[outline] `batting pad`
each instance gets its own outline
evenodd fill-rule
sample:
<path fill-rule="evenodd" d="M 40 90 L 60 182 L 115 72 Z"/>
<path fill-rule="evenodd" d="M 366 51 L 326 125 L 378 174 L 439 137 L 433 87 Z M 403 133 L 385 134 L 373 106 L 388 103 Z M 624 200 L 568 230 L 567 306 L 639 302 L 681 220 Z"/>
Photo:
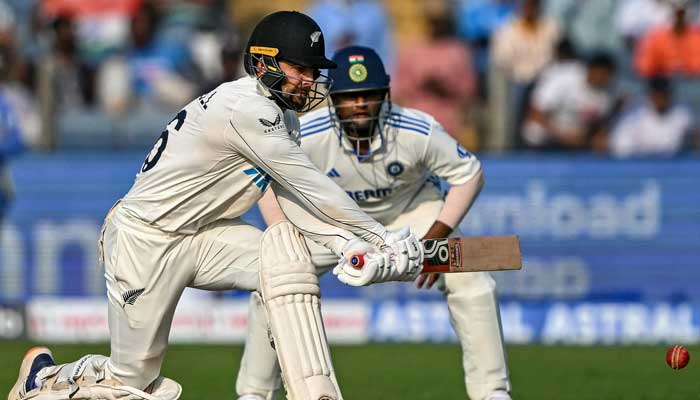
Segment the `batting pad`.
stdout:
<path fill-rule="evenodd" d="M 320 289 L 308 249 L 302 236 L 289 221 L 283 221 L 269 227 L 263 234 L 260 249 L 260 272 L 261 288 L 274 343 L 276 349 L 289 400 L 340 400 L 342 397 L 334 374 L 320 308 Z"/>

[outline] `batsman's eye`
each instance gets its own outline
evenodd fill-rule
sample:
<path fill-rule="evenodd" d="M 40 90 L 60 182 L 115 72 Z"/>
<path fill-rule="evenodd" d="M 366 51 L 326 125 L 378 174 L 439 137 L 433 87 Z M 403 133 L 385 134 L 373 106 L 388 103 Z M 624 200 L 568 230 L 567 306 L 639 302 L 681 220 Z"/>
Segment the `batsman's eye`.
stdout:
<path fill-rule="evenodd" d="M 168 142 L 169 132 L 166 125 L 166 129 L 161 134 L 151 151 L 147 156 L 142 166 L 141 171 L 142 173 L 146 172 L 155 167 L 166 147 Z M 183 108 L 168 124 L 169 125 L 176 121 L 174 128 L 178 132 L 184 123 L 187 113 Z"/>

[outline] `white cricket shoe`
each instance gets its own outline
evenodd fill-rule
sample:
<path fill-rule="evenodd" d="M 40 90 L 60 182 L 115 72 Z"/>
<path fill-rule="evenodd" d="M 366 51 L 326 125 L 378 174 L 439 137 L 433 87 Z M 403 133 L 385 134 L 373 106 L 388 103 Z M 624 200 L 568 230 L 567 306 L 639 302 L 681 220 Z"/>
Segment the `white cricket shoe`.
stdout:
<path fill-rule="evenodd" d="M 498 390 L 498 391 L 491 392 L 486 398 L 486 400 L 513 400 L 508 392 L 502 390 Z"/>
<path fill-rule="evenodd" d="M 23 400 L 29 392 L 36 388 L 35 379 L 37 374 L 42 368 L 55 365 L 51 351 L 46 347 L 40 346 L 29 349 L 22 360 L 17 381 L 8 395 L 7 400 Z"/>

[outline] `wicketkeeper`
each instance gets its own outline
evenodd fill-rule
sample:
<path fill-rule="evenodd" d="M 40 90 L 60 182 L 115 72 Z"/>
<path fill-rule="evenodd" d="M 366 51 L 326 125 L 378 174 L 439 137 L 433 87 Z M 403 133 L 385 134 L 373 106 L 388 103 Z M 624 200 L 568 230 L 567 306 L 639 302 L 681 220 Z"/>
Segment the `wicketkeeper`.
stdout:
<path fill-rule="evenodd" d="M 391 102 L 389 77 L 379 56 L 371 49 L 364 47 L 348 47 L 335 54 L 332 59 L 339 67 L 329 72 L 334 84 L 331 90 L 331 106 L 305 114 L 301 119 L 301 146 L 315 166 L 337 183 L 364 211 L 391 229 L 409 228 L 424 239 L 443 238 L 458 232 L 459 225 L 478 195 L 483 184 L 483 174 L 479 160 L 455 141 L 433 117 L 421 111 L 400 106 Z M 444 274 L 444 289 L 453 327 L 462 347 L 466 389 L 471 400 L 510 400 L 510 385 L 494 280 L 487 272 Z M 279 373 L 274 352 L 266 341 L 263 305 L 255 293 L 250 302 L 249 332 L 237 383 L 238 400 L 254 400 L 273 399 L 280 385 Z M 308 240 L 314 264 L 320 274 L 337 263 L 337 256 Z M 261 209 L 267 222 L 272 224 L 285 218 L 269 192 L 261 202 Z M 420 277 L 416 285 L 430 287 L 438 280 L 438 273 Z M 438 179 L 444 180 L 452 186 L 445 198 L 442 193 Z M 361 285 L 356 281 L 347 281 L 352 285 Z"/>

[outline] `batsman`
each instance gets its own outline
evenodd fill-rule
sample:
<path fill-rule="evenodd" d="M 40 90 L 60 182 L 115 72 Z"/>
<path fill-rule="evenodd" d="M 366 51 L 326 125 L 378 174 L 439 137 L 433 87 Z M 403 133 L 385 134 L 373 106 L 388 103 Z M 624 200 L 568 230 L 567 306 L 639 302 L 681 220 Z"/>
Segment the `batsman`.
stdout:
<path fill-rule="evenodd" d="M 455 232 L 481 190 L 484 181 L 480 161 L 455 141 L 431 115 L 392 103 L 390 93 L 390 79 L 379 56 L 370 48 L 354 46 L 340 50 L 332 57 L 338 68 L 328 72 L 334 83 L 330 91 L 331 105 L 301 116 L 301 147 L 315 165 L 343 189 L 365 212 L 391 229 L 409 228 L 424 239 L 448 237 Z M 488 272 L 444 274 L 423 274 L 416 282 L 417 286 L 429 288 L 439 279 L 446 295 L 451 321 L 462 347 L 466 389 L 471 400 L 509 400 L 511 391 L 494 281 Z M 267 342 L 263 306 L 257 295 L 253 293 L 250 304 L 249 332 L 237 383 L 238 400 L 255 400 L 272 399 L 280 385 L 279 373 L 274 352 Z M 314 263 L 321 274 L 337 263 L 337 256 L 308 240 Z M 271 225 L 285 218 L 271 193 L 267 193 L 260 202 L 261 211 L 267 223 Z M 451 187 L 445 198 L 440 187 L 439 179 L 445 180 Z M 336 266 L 334 273 L 343 272 Z"/>
<path fill-rule="evenodd" d="M 72 363 L 56 365 L 48 347 L 31 348 L 22 360 L 18 378 L 7 400 L 64 400 L 71 399 L 174 400 L 180 397 L 181 385 L 160 375 L 175 309 L 185 286 L 215 291 L 237 289 L 259 292 L 278 357 L 290 400 L 336 400 L 342 398 L 334 373 L 320 311 L 320 288 L 308 248 L 300 233 L 324 245 L 341 260 L 337 267 L 338 278 L 350 283 L 370 283 L 391 280 L 415 280 L 422 270 L 423 253 L 419 241 L 410 231 L 390 232 L 362 211 L 334 182 L 313 165 L 295 141 L 300 129 L 296 112 L 305 112 L 326 99 L 320 71 L 337 66 L 325 57 L 323 32 L 310 17 L 297 12 L 284 11 L 271 14 L 257 24 L 246 47 L 245 68 L 249 76 L 222 85 L 187 104 L 166 127 L 141 166 L 131 190 L 107 213 L 100 241 L 105 270 L 111 355 L 87 355 Z M 270 226 L 263 232 L 239 219 L 261 198 L 270 185 L 288 220 Z M 359 253 L 367 260 L 360 274 L 347 261 Z"/>

